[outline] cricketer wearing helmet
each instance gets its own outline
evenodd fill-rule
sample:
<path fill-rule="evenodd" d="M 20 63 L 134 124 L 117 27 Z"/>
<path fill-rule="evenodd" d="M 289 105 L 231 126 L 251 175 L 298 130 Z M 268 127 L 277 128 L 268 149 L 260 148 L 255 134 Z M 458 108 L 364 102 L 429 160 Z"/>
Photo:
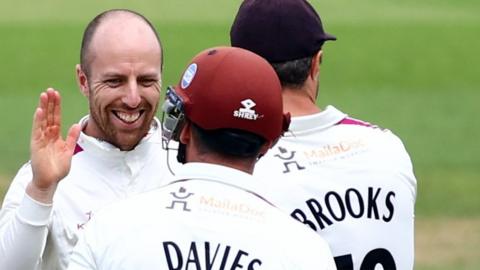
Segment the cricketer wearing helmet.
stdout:
<path fill-rule="evenodd" d="M 164 105 L 163 135 L 166 146 L 171 140 L 178 141 L 183 145 L 178 158 L 184 165 L 176 170 L 176 174 L 168 185 L 157 190 L 117 204 L 94 216 L 88 225 L 72 256 L 69 269 L 268 269 L 274 270 L 285 269 L 335 269 L 333 258 L 325 241 L 319 236 L 276 208 L 263 197 L 260 182 L 251 176 L 256 160 L 272 146 L 288 127 L 290 116 L 283 114 L 280 82 L 271 66 L 260 56 L 241 48 L 218 47 L 203 51 L 193 58 L 177 86 L 168 88 Z"/>

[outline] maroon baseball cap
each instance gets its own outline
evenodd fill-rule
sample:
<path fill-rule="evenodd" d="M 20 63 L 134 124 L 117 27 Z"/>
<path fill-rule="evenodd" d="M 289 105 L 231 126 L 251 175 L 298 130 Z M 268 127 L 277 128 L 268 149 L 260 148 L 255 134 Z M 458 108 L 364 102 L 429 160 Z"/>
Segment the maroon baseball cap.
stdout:
<path fill-rule="evenodd" d="M 236 47 L 240 47 L 254 52 L 265 58 L 272 63 L 278 63 L 313 56 L 327 40 L 336 40 L 336 37 L 325 32 L 319 16 L 310 4 L 304 0 L 244 0 L 239 9 L 230 31 L 231 45 Z"/>
<path fill-rule="evenodd" d="M 281 89 L 280 81 L 270 64 L 263 58 L 245 49 L 229 47 L 216 47 L 204 51 L 195 56 L 184 72 L 179 84 L 174 88 L 183 101 L 184 113 L 189 120 L 205 130 L 224 129 L 238 129 L 256 134 L 271 142 L 279 138 L 288 128 L 290 121 L 290 115 L 283 113 Z"/>

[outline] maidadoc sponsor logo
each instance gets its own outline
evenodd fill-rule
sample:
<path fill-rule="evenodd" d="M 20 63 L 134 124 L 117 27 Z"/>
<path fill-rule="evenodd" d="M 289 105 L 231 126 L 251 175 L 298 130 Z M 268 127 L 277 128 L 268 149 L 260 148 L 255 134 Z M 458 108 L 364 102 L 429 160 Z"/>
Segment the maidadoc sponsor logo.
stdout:
<path fill-rule="evenodd" d="M 234 117 L 241 118 L 249 120 L 255 120 L 257 119 L 259 115 L 252 108 L 256 106 L 256 104 L 253 100 L 249 99 L 248 99 L 241 101 L 243 108 L 239 108 L 239 109 L 234 111 L 233 114 Z"/>
<path fill-rule="evenodd" d="M 309 151 L 304 151 L 304 154 L 307 159 L 320 159 L 342 154 L 364 147 L 367 144 L 362 140 L 356 140 L 354 141 L 341 141 L 335 144 L 326 145 L 320 148 L 308 150 Z"/>
<path fill-rule="evenodd" d="M 242 202 L 235 202 L 228 199 L 223 199 L 216 198 L 212 196 L 200 196 L 200 204 L 214 209 L 218 211 L 224 212 L 228 212 L 232 214 L 252 216 L 255 217 L 262 217 L 265 213 L 261 210 L 259 210 Z"/>

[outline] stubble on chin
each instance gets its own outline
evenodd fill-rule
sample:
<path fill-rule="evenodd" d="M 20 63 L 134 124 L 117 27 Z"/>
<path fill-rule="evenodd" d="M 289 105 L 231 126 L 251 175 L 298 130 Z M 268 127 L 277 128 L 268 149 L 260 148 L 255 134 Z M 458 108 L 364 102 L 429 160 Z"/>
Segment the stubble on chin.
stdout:
<path fill-rule="evenodd" d="M 121 150 L 124 151 L 128 151 L 133 150 L 146 135 L 148 131 L 148 128 L 145 132 L 142 127 L 142 130 L 137 130 L 133 132 L 115 132 L 115 136 L 114 136 L 116 143 L 115 145 Z"/>
<path fill-rule="evenodd" d="M 113 129 L 111 124 L 108 132 L 114 142 L 114 145 L 118 147 L 121 151 L 128 151 L 133 150 L 148 133 L 151 127 L 152 122 L 154 117 L 150 117 L 137 129 L 129 131 L 124 131 Z"/>
<path fill-rule="evenodd" d="M 101 140 L 105 141 L 115 146 L 123 151 L 129 151 L 134 149 L 147 134 L 149 131 L 157 109 L 159 104 L 156 104 L 152 111 L 152 106 L 147 105 L 143 106 L 146 107 L 145 116 L 144 121 L 140 127 L 134 130 L 121 130 L 117 128 L 112 122 L 110 117 L 114 117 L 116 116 L 111 116 L 107 108 L 101 113 L 90 108 L 91 116 L 91 120 L 94 121 L 99 133 L 97 138 Z"/>

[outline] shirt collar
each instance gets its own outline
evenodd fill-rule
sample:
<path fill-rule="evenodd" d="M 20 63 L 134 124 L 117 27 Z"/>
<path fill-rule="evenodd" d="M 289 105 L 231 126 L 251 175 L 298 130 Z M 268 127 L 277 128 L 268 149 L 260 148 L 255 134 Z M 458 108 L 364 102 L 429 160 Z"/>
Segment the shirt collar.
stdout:
<path fill-rule="evenodd" d="M 260 181 L 250 174 L 244 172 L 236 169 L 216 164 L 195 162 L 189 162 L 180 167 L 176 173 L 172 181 L 194 179 L 201 179 L 224 183 L 225 184 L 247 190 L 251 192 L 255 191 L 255 193 L 264 194 L 266 189 Z"/>
<path fill-rule="evenodd" d="M 78 145 L 83 149 L 92 151 L 101 152 L 109 157 L 114 156 L 131 155 L 135 153 L 145 153 L 148 149 L 148 143 L 157 143 L 161 144 L 161 134 L 160 121 L 155 117 L 152 122 L 151 127 L 147 134 L 132 151 L 122 151 L 115 146 L 107 142 L 94 137 L 90 136 L 86 134 L 82 131 L 78 140 Z M 89 119 L 89 115 L 82 118 L 79 122 L 83 129 L 86 125 Z"/>
<path fill-rule="evenodd" d="M 346 117 L 348 116 L 334 107 L 335 106 L 328 105 L 325 110 L 315 114 L 303 116 L 291 117 L 291 123 L 289 129 L 290 132 L 287 131 L 284 136 L 287 137 L 292 137 L 298 134 L 319 130 L 328 128 L 336 124 Z"/>

